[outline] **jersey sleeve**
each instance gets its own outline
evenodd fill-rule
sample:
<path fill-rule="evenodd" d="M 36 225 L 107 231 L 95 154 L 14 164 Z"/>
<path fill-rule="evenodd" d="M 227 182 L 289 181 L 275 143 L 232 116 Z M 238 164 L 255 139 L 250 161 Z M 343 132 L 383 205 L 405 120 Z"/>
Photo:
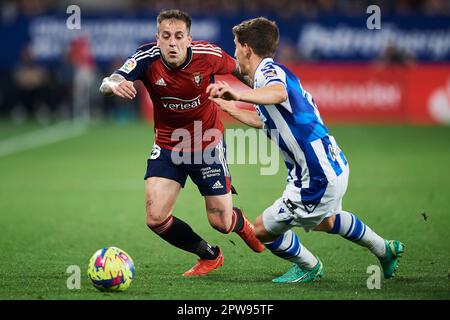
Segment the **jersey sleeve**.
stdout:
<path fill-rule="evenodd" d="M 231 74 L 236 71 L 237 67 L 237 62 L 221 48 L 217 46 L 206 41 L 194 41 L 191 46 L 193 54 L 203 54 L 204 59 L 208 61 L 211 67 L 211 74 L 216 75 L 220 75 Z"/>
<path fill-rule="evenodd" d="M 263 87 L 267 86 L 271 84 L 278 83 L 283 84 L 286 88 L 286 74 L 280 67 L 275 65 L 271 63 L 268 63 L 258 72 L 257 77 L 257 81 L 259 85 L 259 87 Z"/>
<path fill-rule="evenodd" d="M 224 51 L 222 49 L 222 54 L 221 58 L 213 59 L 213 68 L 214 72 L 212 73 L 219 75 L 231 74 L 236 71 L 237 67 L 237 63 L 235 59 L 234 59 Z"/>
<path fill-rule="evenodd" d="M 129 81 L 142 80 L 142 78 L 150 64 L 155 58 L 155 57 L 159 57 L 160 53 L 159 47 L 153 46 L 144 46 L 137 49 L 135 53 L 126 60 L 122 67 L 115 71 L 114 73 L 122 75 L 125 79 Z"/>

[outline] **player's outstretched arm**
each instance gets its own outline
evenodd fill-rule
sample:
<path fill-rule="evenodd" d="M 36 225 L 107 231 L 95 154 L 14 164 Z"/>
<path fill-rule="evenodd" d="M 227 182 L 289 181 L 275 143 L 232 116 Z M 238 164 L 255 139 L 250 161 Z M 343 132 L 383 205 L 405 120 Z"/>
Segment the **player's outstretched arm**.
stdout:
<path fill-rule="evenodd" d="M 241 101 L 244 102 L 261 105 L 265 105 L 278 104 L 284 102 L 288 97 L 286 89 L 284 85 L 280 83 L 274 83 L 269 85 L 265 87 L 239 92 L 234 89 L 227 83 L 223 81 L 219 81 L 218 83 L 211 84 L 207 87 L 207 91 L 211 97 L 216 98 L 221 98 L 227 100 Z"/>
<path fill-rule="evenodd" d="M 271 105 L 278 104 L 282 103 L 287 100 L 288 96 L 286 88 L 283 84 L 278 83 L 274 83 L 268 85 L 264 87 L 259 88 L 242 92 L 239 96 L 239 101 L 251 103 L 261 105 Z"/>
<path fill-rule="evenodd" d="M 249 126 L 256 128 L 262 128 L 263 124 L 258 115 L 255 111 L 241 109 L 235 106 L 234 102 L 225 100 L 220 98 L 215 98 L 209 97 L 209 99 L 215 102 L 221 109 L 229 114 L 234 118 L 243 123 Z"/>
<path fill-rule="evenodd" d="M 105 77 L 99 89 L 102 94 L 106 96 L 116 95 L 122 98 L 128 99 L 132 99 L 136 97 L 137 92 L 134 87 L 133 82 L 125 79 L 122 75 L 118 74 L 113 74 L 109 77 Z"/>

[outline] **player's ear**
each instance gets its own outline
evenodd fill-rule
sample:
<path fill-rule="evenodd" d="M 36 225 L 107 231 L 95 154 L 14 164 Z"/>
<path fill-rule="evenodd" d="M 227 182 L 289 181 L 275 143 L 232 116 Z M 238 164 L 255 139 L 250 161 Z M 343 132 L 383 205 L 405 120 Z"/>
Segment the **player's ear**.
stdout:
<path fill-rule="evenodd" d="M 159 40 L 159 36 L 158 32 L 155 36 L 157 42 L 157 46 L 159 46 L 160 45 Z"/>
<path fill-rule="evenodd" d="M 190 46 L 192 42 L 193 38 L 192 40 L 192 36 L 190 33 L 187 38 L 188 38 L 188 46 Z"/>
<path fill-rule="evenodd" d="M 246 43 L 242 46 L 244 47 L 244 51 L 246 58 L 250 58 L 254 52 L 253 53 L 253 49 Z"/>

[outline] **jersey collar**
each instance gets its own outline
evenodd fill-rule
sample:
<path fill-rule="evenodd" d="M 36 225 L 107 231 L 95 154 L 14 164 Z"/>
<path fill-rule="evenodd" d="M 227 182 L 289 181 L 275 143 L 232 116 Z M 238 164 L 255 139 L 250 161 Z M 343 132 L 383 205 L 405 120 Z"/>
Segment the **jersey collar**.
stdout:
<path fill-rule="evenodd" d="M 189 65 L 192 60 L 192 51 L 191 47 L 188 47 L 187 52 L 187 57 L 183 64 L 175 68 L 170 66 L 164 59 L 162 53 L 161 55 L 161 59 L 163 64 L 167 69 L 172 70 L 180 70 L 184 69 Z"/>

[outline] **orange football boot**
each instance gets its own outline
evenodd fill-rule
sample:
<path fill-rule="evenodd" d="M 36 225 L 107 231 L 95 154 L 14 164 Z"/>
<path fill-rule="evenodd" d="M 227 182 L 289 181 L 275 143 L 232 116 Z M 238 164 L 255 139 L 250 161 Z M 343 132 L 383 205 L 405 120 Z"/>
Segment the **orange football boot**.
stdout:
<path fill-rule="evenodd" d="M 212 260 L 199 259 L 197 263 L 189 270 L 184 273 L 183 272 L 183 276 L 197 276 L 206 275 L 213 270 L 218 268 L 224 264 L 224 257 L 219 247 L 219 254 L 216 259 Z"/>
<path fill-rule="evenodd" d="M 242 229 L 238 232 L 237 233 L 245 242 L 252 250 L 258 253 L 262 252 L 265 248 L 264 244 L 258 239 L 256 237 L 254 233 L 254 227 L 252 223 L 247 219 L 243 212 L 238 208 L 233 206 L 233 210 L 239 211 L 242 215 L 244 220 L 244 223 Z"/>

